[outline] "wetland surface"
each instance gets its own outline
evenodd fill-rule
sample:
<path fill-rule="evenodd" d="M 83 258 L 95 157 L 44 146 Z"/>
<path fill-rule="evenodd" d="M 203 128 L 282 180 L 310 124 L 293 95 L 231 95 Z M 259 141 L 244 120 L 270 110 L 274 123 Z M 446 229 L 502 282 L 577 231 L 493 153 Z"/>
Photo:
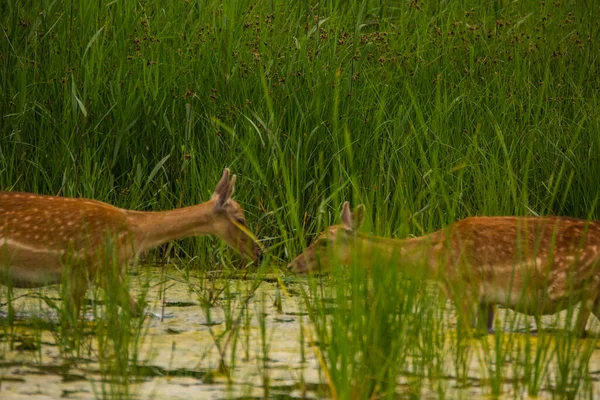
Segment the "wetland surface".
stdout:
<path fill-rule="evenodd" d="M 58 300 L 61 294 L 54 286 L 35 291 L 15 290 L 15 314 L 10 325 L 6 305 L 2 309 L 2 330 L 0 334 L 0 397 L 17 399 L 68 398 L 81 399 L 104 398 L 261 398 L 265 396 L 280 398 L 330 398 L 333 392 L 328 382 L 332 357 L 311 321 L 305 295 L 311 293 L 306 280 L 286 281 L 286 290 L 281 291 L 281 304 L 276 305 L 278 280 L 273 277 L 262 278 L 214 279 L 187 276 L 171 267 L 162 281 L 152 277 L 147 285 L 148 310 L 156 316 L 147 316 L 138 331 L 134 329 L 127 345 L 130 353 L 125 370 L 117 368 L 119 358 L 102 348 L 113 339 L 97 334 L 96 326 L 106 324 L 101 311 L 94 316 L 90 308 L 102 310 L 102 305 L 88 306 L 87 319 L 78 352 L 66 348 L 60 339 L 56 313 L 41 297 Z M 426 346 L 418 341 L 428 340 L 423 334 L 408 346 L 403 360 L 388 360 L 400 366 L 395 377 L 397 398 L 413 396 L 436 398 L 444 395 L 450 398 L 487 398 L 496 391 L 502 398 L 523 398 L 534 386 L 540 398 L 600 396 L 600 349 L 596 349 L 596 339 L 574 339 L 560 330 L 541 333 L 527 333 L 531 320 L 500 309 L 496 326 L 503 326 L 504 321 L 511 320 L 510 332 L 498 332 L 485 337 L 458 340 L 453 307 L 448 302 L 440 312 L 447 317 L 443 324 L 430 327 L 436 336 L 437 349 L 425 351 Z M 336 322 L 335 300 L 323 296 L 328 321 Z M 544 327 L 565 318 L 566 312 L 557 317 L 544 317 Z M 588 325 L 589 333 L 599 333 L 599 322 L 592 319 Z M 140 294 L 139 279 L 132 278 L 133 293 Z M 358 388 L 362 383 L 355 381 L 351 384 Z M 353 357 L 360 358 L 360 350 Z"/>

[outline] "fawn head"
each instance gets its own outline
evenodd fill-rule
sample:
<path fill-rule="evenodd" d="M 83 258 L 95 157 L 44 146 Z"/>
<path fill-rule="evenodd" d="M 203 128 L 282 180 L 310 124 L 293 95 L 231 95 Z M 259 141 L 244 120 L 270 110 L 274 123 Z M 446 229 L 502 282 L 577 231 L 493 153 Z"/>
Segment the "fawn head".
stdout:
<path fill-rule="evenodd" d="M 288 269 L 298 273 L 304 273 L 316 270 L 327 268 L 331 261 L 332 257 L 339 262 L 343 264 L 349 263 L 351 255 L 351 246 L 358 230 L 363 221 L 365 213 L 365 208 L 362 204 L 356 207 L 353 213 L 349 204 L 346 200 L 343 205 L 343 209 L 341 215 L 342 224 L 338 225 L 332 225 L 319 235 L 308 248 L 288 265 Z"/>
<path fill-rule="evenodd" d="M 218 183 L 211 198 L 214 202 L 214 233 L 224 241 L 231 247 L 243 255 L 251 259 L 258 261 L 262 258 L 263 248 L 257 239 L 252 233 L 249 228 L 242 208 L 232 197 L 235 185 L 236 175 L 230 176 L 230 172 L 227 167 L 223 173 L 222 177 Z"/>

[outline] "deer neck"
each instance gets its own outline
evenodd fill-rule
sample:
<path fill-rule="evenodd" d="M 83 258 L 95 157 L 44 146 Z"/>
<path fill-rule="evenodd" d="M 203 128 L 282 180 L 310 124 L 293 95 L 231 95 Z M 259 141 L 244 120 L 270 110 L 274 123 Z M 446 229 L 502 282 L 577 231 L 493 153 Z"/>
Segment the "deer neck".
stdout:
<path fill-rule="evenodd" d="M 414 238 L 398 239 L 385 238 L 372 235 L 358 233 L 354 245 L 353 254 L 357 255 L 366 262 L 377 263 L 381 263 L 385 265 L 394 266 L 405 275 L 413 277 L 431 278 L 434 279 L 437 277 L 437 263 L 435 257 L 432 257 L 432 246 L 433 244 L 429 235 Z"/>
<path fill-rule="evenodd" d="M 142 212 L 128 211 L 128 219 L 134 233 L 134 247 L 136 252 L 143 252 L 155 246 L 169 242 L 173 240 L 196 235 L 212 234 L 214 230 L 214 212 L 215 202 L 212 200 L 194 206 L 186 207 L 168 211 L 156 212 Z"/>

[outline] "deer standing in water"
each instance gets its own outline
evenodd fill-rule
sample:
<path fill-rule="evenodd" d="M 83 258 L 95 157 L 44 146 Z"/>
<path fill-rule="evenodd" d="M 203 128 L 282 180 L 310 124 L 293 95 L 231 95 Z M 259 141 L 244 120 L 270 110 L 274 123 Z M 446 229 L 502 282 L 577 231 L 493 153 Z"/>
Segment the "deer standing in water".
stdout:
<path fill-rule="evenodd" d="M 121 209 L 99 201 L 80 198 L 70 198 L 11 192 L 0 192 L 0 283 L 15 287 L 37 287 L 61 282 L 62 277 L 69 266 L 67 281 L 70 285 L 74 311 L 78 315 L 89 281 L 97 277 L 104 285 L 108 266 L 104 260 L 107 250 L 111 250 L 118 266 L 118 283 L 122 282 L 121 275 L 129 260 L 138 258 L 139 254 L 166 242 L 189 236 L 211 234 L 220 238 L 237 251 L 248 258 L 256 260 L 261 256 L 261 246 L 248 228 L 242 208 L 231 198 L 237 176 L 230 177 L 230 170 L 226 168 L 209 201 L 193 206 L 163 212 L 143 212 Z M 133 313 L 139 315 L 141 311 L 131 296 L 127 294 L 121 302 L 121 307 L 129 307 Z"/>
<path fill-rule="evenodd" d="M 392 263 L 404 274 L 438 281 L 446 293 L 454 302 L 465 323 L 478 315 L 477 328 L 492 331 L 495 305 L 501 305 L 521 313 L 537 316 L 554 313 L 581 302 L 575 326 L 576 333 L 584 336 L 587 320 L 592 312 L 600 320 L 600 222 L 563 217 L 472 217 L 461 220 L 445 228 L 424 236 L 405 239 L 390 239 L 357 232 L 365 215 L 365 206 L 360 205 L 352 212 L 346 201 L 341 215 L 342 224 L 329 227 L 301 254 L 288 265 L 292 271 L 303 273 L 325 268 L 335 260 L 343 264 L 349 263 L 351 258 L 368 266 L 374 260 Z"/>

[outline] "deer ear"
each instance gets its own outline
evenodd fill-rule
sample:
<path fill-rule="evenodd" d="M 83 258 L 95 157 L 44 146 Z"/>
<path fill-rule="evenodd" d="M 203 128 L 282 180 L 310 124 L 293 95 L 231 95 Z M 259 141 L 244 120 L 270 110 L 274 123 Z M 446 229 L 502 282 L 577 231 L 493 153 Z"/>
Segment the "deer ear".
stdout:
<path fill-rule="evenodd" d="M 211 199 L 217 199 L 217 206 L 223 207 L 226 203 L 233 191 L 233 185 L 231 185 L 231 182 L 235 183 L 235 177 L 230 181 L 230 170 L 226 167 L 220 180 L 216 186 Z"/>
<path fill-rule="evenodd" d="M 352 221 L 352 225 L 354 230 L 358 230 L 362 224 L 364 220 L 366 209 L 364 205 L 360 203 L 355 209 L 353 215 Z"/>
<path fill-rule="evenodd" d="M 235 189 L 236 175 L 234 175 L 230 178 L 227 193 L 227 199 L 229 199 L 231 198 L 233 194 Z"/>
<path fill-rule="evenodd" d="M 347 200 L 343 205 L 343 211 L 342 209 L 341 217 L 342 223 L 347 230 L 353 230 L 353 218 L 349 203 Z"/>

